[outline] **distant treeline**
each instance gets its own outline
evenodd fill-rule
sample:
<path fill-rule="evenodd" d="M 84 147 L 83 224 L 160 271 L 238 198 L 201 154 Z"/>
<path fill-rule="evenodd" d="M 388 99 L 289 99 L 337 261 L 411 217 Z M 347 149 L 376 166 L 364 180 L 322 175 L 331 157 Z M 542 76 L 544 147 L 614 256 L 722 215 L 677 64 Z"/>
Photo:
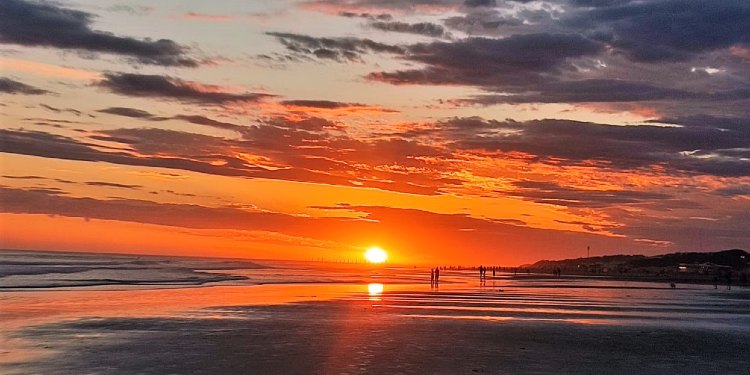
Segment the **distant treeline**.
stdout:
<path fill-rule="evenodd" d="M 712 263 L 718 265 L 730 267 L 737 271 L 744 270 L 750 262 L 750 253 L 740 249 L 734 249 L 708 253 L 704 252 L 673 253 L 655 256 L 631 255 L 617 255 L 560 260 L 556 261 L 544 260 L 535 263 L 529 267 L 535 269 L 544 269 L 558 267 L 567 269 L 596 265 L 615 269 L 624 267 L 632 269 L 656 267 L 661 268 L 672 267 L 676 268 L 681 264 Z"/>
<path fill-rule="evenodd" d="M 741 285 L 748 285 L 750 281 L 750 253 L 740 249 L 734 249 L 708 253 L 691 252 L 687 253 L 676 253 L 654 256 L 632 255 L 618 255 L 559 260 L 545 260 L 523 267 L 537 273 L 543 273 L 583 275 L 597 275 L 636 280 L 650 280 L 675 281 L 697 283 L 710 283 L 717 284 L 725 281 L 731 283 L 733 279 Z"/>

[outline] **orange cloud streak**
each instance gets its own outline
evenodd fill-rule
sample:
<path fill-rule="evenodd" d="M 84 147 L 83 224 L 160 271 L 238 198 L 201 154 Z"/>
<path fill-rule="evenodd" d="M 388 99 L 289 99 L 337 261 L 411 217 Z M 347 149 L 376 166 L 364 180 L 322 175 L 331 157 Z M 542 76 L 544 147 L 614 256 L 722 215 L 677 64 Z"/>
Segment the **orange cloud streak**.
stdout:
<path fill-rule="evenodd" d="M 5 58 L 0 58 L 0 67 L 5 71 L 10 70 L 37 75 L 82 80 L 86 80 L 101 79 L 101 74 L 85 70 L 70 68 L 54 65 L 19 59 Z"/>
<path fill-rule="evenodd" d="M 225 22 L 230 21 L 234 19 L 234 17 L 225 15 L 213 15 L 205 14 L 194 12 L 189 12 L 180 16 L 181 19 L 190 20 L 200 21 L 219 22 Z"/>

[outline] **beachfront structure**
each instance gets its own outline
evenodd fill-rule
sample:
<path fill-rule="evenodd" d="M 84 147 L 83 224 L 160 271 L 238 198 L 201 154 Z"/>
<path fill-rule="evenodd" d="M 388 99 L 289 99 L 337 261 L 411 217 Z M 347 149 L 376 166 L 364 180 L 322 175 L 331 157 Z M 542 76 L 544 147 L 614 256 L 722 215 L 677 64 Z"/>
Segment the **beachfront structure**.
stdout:
<path fill-rule="evenodd" d="M 728 266 L 721 265 L 709 262 L 702 263 L 694 263 L 690 264 L 684 263 L 680 263 L 678 267 L 678 272 L 683 273 L 706 274 L 706 275 L 713 274 L 718 274 L 727 271 L 731 272 L 732 267 Z"/>

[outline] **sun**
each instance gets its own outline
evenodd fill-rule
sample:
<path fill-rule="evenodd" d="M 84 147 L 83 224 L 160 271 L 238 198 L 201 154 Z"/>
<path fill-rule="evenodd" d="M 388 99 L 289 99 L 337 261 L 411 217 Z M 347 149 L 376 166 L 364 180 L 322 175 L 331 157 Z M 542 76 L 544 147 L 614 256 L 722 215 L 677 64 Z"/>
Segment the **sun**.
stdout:
<path fill-rule="evenodd" d="M 364 256 L 367 261 L 371 263 L 382 263 L 386 261 L 388 257 L 388 255 L 382 248 L 378 247 L 372 247 L 367 249 Z"/>

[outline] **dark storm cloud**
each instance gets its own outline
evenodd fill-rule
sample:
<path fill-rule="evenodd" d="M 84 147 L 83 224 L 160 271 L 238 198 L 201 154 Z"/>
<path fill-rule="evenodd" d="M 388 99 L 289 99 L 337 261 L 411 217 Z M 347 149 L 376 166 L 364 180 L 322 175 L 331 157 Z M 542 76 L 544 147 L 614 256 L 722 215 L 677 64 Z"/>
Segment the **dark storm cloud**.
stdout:
<path fill-rule="evenodd" d="M 370 27 L 384 31 L 394 32 L 415 34 L 433 37 L 442 37 L 446 35 L 445 30 L 441 25 L 426 22 L 416 23 L 408 23 L 395 21 L 393 22 L 373 22 L 369 24 Z"/>
<path fill-rule="evenodd" d="M 569 0 L 571 4 L 582 7 L 608 7 L 618 5 L 627 4 L 633 0 Z"/>
<path fill-rule="evenodd" d="M 112 92 L 122 95 L 140 97 L 154 97 L 192 103 L 220 105 L 235 102 L 255 102 L 274 95 L 259 93 L 231 93 L 214 86 L 207 86 L 173 77 L 157 75 L 148 75 L 128 73 L 110 73 L 104 73 L 104 79 L 96 83 L 99 87 L 105 88 Z"/>
<path fill-rule="evenodd" d="M 750 2 L 743 0 L 697 0 L 693 1 L 667 0 L 630 2 L 608 1 L 602 3 L 587 1 L 577 1 L 578 5 L 588 5 L 597 3 L 597 7 L 581 12 L 573 12 L 573 16 L 565 20 L 564 24 L 611 45 L 624 53 L 632 60 L 650 62 L 688 60 L 703 52 L 729 47 L 733 45 L 750 43 Z"/>
<path fill-rule="evenodd" d="M 61 7 L 49 2 L 35 2 L 16 0 L 4 0 L 0 12 L 0 43 L 37 47 L 49 47 L 99 53 L 110 53 L 126 56 L 142 64 L 193 67 L 198 66 L 198 61 L 188 56 L 188 48 L 168 39 L 153 40 L 149 39 L 140 40 L 128 37 L 116 36 L 110 33 L 90 29 L 95 15 L 73 9 Z"/>
<path fill-rule="evenodd" d="M 734 186 L 729 186 L 715 190 L 714 193 L 724 196 L 750 196 L 750 185 L 736 185 Z"/>
<path fill-rule="evenodd" d="M 701 95 L 682 90 L 658 87 L 642 82 L 638 82 L 619 80 L 608 80 L 601 79 L 595 80 L 576 81 L 553 83 L 544 85 L 540 94 L 535 96 L 531 95 L 525 98 L 521 96 L 519 101 L 526 102 L 615 102 L 672 99 L 690 99 Z"/>
<path fill-rule="evenodd" d="M 647 216 L 642 213 L 621 212 L 618 218 L 624 225 L 612 229 L 612 232 L 634 238 L 643 238 L 660 241 L 668 241 L 674 243 L 673 249 L 696 249 L 696 242 L 711 241 L 713 247 L 726 249 L 742 247 L 750 241 L 750 233 L 746 224 L 750 222 L 750 213 L 746 208 L 727 213 L 720 218 L 707 220 L 701 217 L 659 217 Z"/>
<path fill-rule="evenodd" d="M 538 203 L 551 204 L 570 207 L 602 208 L 612 206 L 619 206 L 633 204 L 650 203 L 660 200 L 669 200 L 673 197 L 666 194 L 640 191 L 579 189 L 564 187 L 552 182 L 530 181 L 520 181 L 514 183 L 516 188 L 506 194 L 525 198 Z"/>
<path fill-rule="evenodd" d="M 465 0 L 463 4 L 465 6 L 473 8 L 474 7 L 491 7 L 497 5 L 495 0 Z"/>
<path fill-rule="evenodd" d="M 0 92 L 4 93 L 13 94 L 39 95 L 44 94 L 48 94 L 50 91 L 43 90 L 6 77 L 0 77 Z"/>
<path fill-rule="evenodd" d="M 750 3 L 744 0 L 699 0 L 695 1 L 665 0 L 632 1 L 626 0 L 575 0 L 540 2 L 538 6 L 527 5 L 527 0 L 497 2 L 488 0 L 401 2 L 387 0 L 307 1 L 308 9 L 326 11 L 340 9 L 352 16 L 378 9 L 410 14 L 450 9 L 456 10 L 438 26 L 450 28 L 470 34 L 493 35 L 497 38 L 475 38 L 397 46 L 388 52 L 409 63 L 418 63 L 421 67 L 370 73 L 367 79 L 395 84 L 458 85 L 474 86 L 500 95 L 481 96 L 466 101 L 489 105 L 501 103 L 611 103 L 609 109 L 628 109 L 615 103 L 644 102 L 646 106 L 664 114 L 704 113 L 746 116 L 750 90 L 747 86 L 747 66 L 737 54 L 750 48 Z M 359 59 L 365 48 L 356 51 L 313 44 L 307 37 L 297 35 L 298 41 L 285 41 L 287 47 L 303 56 L 344 61 Z M 416 24 L 389 20 L 371 22 L 374 28 L 407 31 Z M 438 30 L 425 29 L 431 36 L 438 36 Z M 702 66 L 718 70 L 711 74 Z"/>
<path fill-rule="evenodd" d="M 671 124 L 675 124 L 691 128 L 705 128 L 718 129 L 722 131 L 727 131 L 738 134 L 742 137 L 750 137 L 750 118 L 724 117 L 718 117 L 706 115 L 697 115 L 695 116 L 689 116 L 665 118 L 657 120 L 657 122 Z"/>
<path fill-rule="evenodd" d="M 603 50 L 603 45 L 599 43 L 575 34 L 557 34 L 541 33 L 537 34 L 515 35 L 503 39 L 469 38 L 454 42 L 436 42 L 409 46 L 403 58 L 425 64 L 425 69 L 375 73 L 368 75 L 370 79 L 399 84 L 461 84 L 483 86 L 507 84 L 524 84 L 541 81 L 545 74 L 555 73 L 569 67 L 566 63 L 569 59 L 595 54 Z"/>
<path fill-rule="evenodd" d="M 731 128 L 737 119 L 714 118 L 715 125 L 705 121 L 703 126 L 618 126 L 563 120 L 540 120 L 523 122 L 507 121 L 485 121 L 479 118 L 458 118 L 438 124 L 435 134 L 441 134 L 459 148 L 506 152 L 517 151 L 536 156 L 540 161 L 561 159 L 574 164 L 590 161 L 601 162 L 604 167 L 629 169 L 648 167 L 656 165 L 683 172 L 733 177 L 750 175 L 750 161 L 734 156 L 732 152 L 750 147 L 750 132 L 741 127 Z M 722 121 L 731 124 L 725 126 Z"/>
<path fill-rule="evenodd" d="M 311 0 L 300 3 L 302 6 L 308 9 L 328 11 L 336 9 L 343 10 L 343 12 L 368 11 L 373 9 L 403 11 L 418 11 L 443 10 L 457 7 L 461 4 L 462 0 L 412 0 L 408 1 L 398 0 Z"/>
<path fill-rule="evenodd" d="M 602 79 L 592 79 L 588 80 L 542 83 L 528 87 L 522 92 L 509 95 L 482 95 L 458 101 L 485 105 L 501 103 L 567 103 L 598 102 L 632 102 L 665 100 L 682 101 L 728 101 L 750 99 L 750 90 L 743 89 L 708 92 L 699 92 L 655 86 L 648 83 L 624 80 Z"/>
<path fill-rule="evenodd" d="M 397 46 L 389 45 L 373 41 L 369 39 L 349 38 L 351 37 L 339 38 L 320 38 L 297 34 L 274 32 L 268 32 L 266 34 L 277 38 L 290 52 L 304 56 L 314 56 L 321 59 L 328 59 L 342 62 L 345 61 L 357 61 L 361 59 L 361 55 L 368 53 L 387 53 L 398 54 L 403 53 L 403 49 Z"/>
<path fill-rule="evenodd" d="M 524 20 L 513 16 L 503 15 L 494 9 L 480 8 L 480 10 L 474 10 L 463 15 L 450 17 L 444 20 L 445 27 L 452 29 L 461 31 L 471 35 L 480 34 L 490 34 L 498 30 L 502 27 L 511 27 L 515 28 L 524 25 Z"/>

